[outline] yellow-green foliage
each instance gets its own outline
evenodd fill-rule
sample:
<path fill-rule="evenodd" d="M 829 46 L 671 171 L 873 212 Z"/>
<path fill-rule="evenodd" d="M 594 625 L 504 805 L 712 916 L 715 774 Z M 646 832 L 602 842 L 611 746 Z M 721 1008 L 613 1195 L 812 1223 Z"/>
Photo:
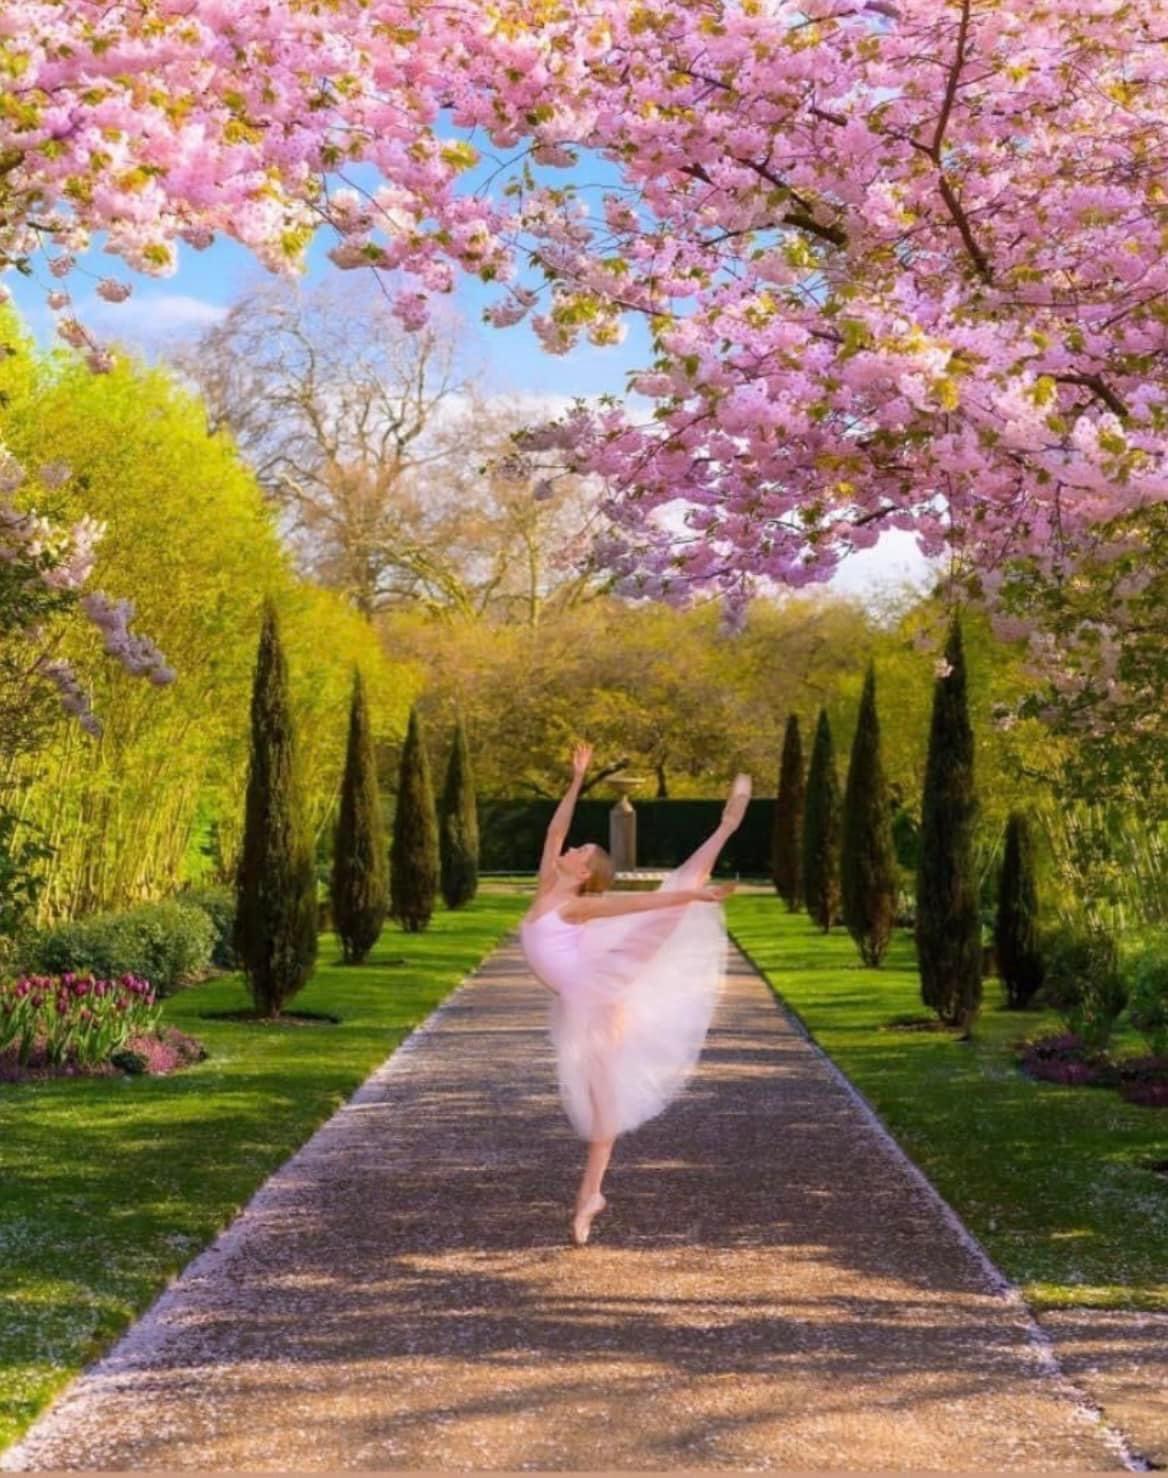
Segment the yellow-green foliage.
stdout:
<path fill-rule="evenodd" d="M 9 402 L 0 411 L 0 434 L 26 463 L 60 458 L 72 468 L 72 479 L 40 504 L 69 520 L 87 512 L 107 525 L 91 587 L 136 602 L 139 627 L 157 641 L 180 677 L 163 690 L 127 675 L 101 652 L 98 635 L 83 622 L 67 633 L 65 651 L 92 682 L 95 708 L 106 729 L 99 742 L 63 721 L 49 748 L 7 775 L 30 782 L 20 800 L 22 814 L 44 827 L 57 851 L 42 905 L 47 914 L 75 913 L 165 893 L 179 883 L 196 824 L 213 824 L 225 865 L 232 862 L 242 819 L 249 695 L 262 596 L 270 592 L 280 609 L 292 676 L 292 691 L 304 759 L 310 822 L 318 836 L 329 821 L 343 760 L 350 675 L 358 654 L 365 668 L 375 737 L 384 741 L 400 737 L 418 683 L 410 670 L 385 658 L 360 618 L 338 598 L 295 577 L 257 485 L 224 436 L 209 436 L 202 406 L 163 372 L 125 363 L 109 376 L 96 376 L 69 358 L 55 356 L 8 380 Z"/>

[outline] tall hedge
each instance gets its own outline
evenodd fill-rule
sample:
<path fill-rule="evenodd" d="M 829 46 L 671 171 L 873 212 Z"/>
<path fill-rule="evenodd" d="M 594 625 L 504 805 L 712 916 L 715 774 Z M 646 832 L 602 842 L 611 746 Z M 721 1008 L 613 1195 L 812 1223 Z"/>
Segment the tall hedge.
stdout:
<path fill-rule="evenodd" d="M 447 907 L 454 909 L 464 905 L 475 896 L 478 878 L 479 845 L 475 790 L 469 750 L 463 719 L 458 715 L 439 810 L 440 872 L 441 891 Z"/>
<path fill-rule="evenodd" d="M 889 793 L 882 761 L 874 666 L 870 664 L 865 680 L 851 752 L 844 797 L 841 866 L 842 905 L 844 920 L 865 965 L 878 967 L 887 949 L 895 917 L 897 878 Z"/>
<path fill-rule="evenodd" d="M 1038 931 L 1038 904 L 1033 845 L 1030 828 L 1026 816 L 1016 810 L 1008 817 L 999 881 L 997 911 L 995 922 L 995 951 L 999 974 L 1005 989 L 1007 1005 L 1014 1010 L 1024 1008 L 1042 984 L 1044 971 Z"/>
<path fill-rule="evenodd" d="M 382 803 L 377 777 L 374 746 L 363 679 L 360 670 L 355 668 L 350 707 L 347 747 L 335 833 L 331 893 L 334 925 L 342 943 L 345 963 L 360 963 L 369 955 L 381 932 L 388 907 L 388 857 Z"/>
<path fill-rule="evenodd" d="M 438 828 L 435 802 L 421 721 L 415 706 L 411 711 L 400 763 L 399 782 L 391 851 L 390 888 L 392 917 L 409 933 L 426 929 L 434 910 L 439 874 Z"/>
<path fill-rule="evenodd" d="M 274 604 L 265 602 L 251 704 L 251 746 L 242 845 L 238 867 L 235 943 L 258 1012 L 267 1018 L 278 1015 L 284 1003 L 303 986 L 311 972 L 317 949 L 317 908 L 312 839 L 306 823 L 288 690 L 288 676 Z"/>
<path fill-rule="evenodd" d="M 802 897 L 801 864 L 801 842 L 805 801 L 804 763 L 798 715 L 791 714 L 787 721 L 781 758 L 779 781 L 773 817 L 772 850 L 772 877 L 777 892 L 792 912 L 798 910 Z"/>
<path fill-rule="evenodd" d="M 634 803 L 637 815 L 637 856 L 641 866 L 666 869 L 678 867 L 718 826 L 725 804 L 725 796 L 712 799 L 639 799 Z M 520 873 L 531 868 L 531 857 L 538 854 L 557 803 L 551 800 L 479 798 L 480 870 Z M 716 875 L 770 878 L 774 801 L 770 796 L 750 801 L 742 826 L 730 837 L 716 864 Z M 592 841 L 607 848 L 611 800 L 584 799 L 578 802 L 569 832 L 568 847 Z"/>
<path fill-rule="evenodd" d="M 840 875 L 841 807 L 833 738 L 826 710 L 821 710 L 818 718 L 807 783 L 806 803 L 802 840 L 802 867 L 804 898 L 808 914 L 826 933 L 838 917 L 840 902 Z"/>
<path fill-rule="evenodd" d="M 980 1005 L 982 952 L 973 846 L 976 809 L 973 736 L 968 711 L 966 672 L 960 620 L 954 615 L 935 685 L 922 805 L 921 846 L 917 885 L 917 946 L 922 998 L 946 1024 L 969 1031 Z"/>

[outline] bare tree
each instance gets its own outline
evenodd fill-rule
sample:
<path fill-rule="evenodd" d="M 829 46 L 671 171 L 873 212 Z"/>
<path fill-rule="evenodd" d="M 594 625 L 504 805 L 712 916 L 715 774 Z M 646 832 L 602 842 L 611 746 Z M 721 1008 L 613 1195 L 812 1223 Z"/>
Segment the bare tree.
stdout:
<path fill-rule="evenodd" d="M 577 480 L 564 479 L 549 498 L 537 498 L 531 480 L 505 476 L 512 433 L 532 417 L 517 403 L 486 396 L 461 364 L 457 325 L 452 323 L 409 334 L 398 325 L 384 300 L 332 287 L 305 292 L 274 286 L 247 297 L 182 355 L 179 362 L 206 400 L 211 430 L 228 430 L 281 512 L 285 535 L 305 573 L 342 592 L 368 617 L 397 604 L 420 605 L 433 612 L 537 623 L 549 602 L 566 606 L 589 595 L 595 584 L 581 569 L 598 515 L 596 494 Z"/>

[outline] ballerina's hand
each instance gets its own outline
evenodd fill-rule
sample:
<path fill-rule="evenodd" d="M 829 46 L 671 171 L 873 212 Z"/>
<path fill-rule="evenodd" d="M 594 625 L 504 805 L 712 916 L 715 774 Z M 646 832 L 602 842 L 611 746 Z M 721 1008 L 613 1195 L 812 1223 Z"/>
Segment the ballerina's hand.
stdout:
<path fill-rule="evenodd" d="M 733 881 L 717 884 L 710 884 L 696 891 L 696 899 L 700 901 L 713 902 L 720 902 L 735 891 L 736 885 Z"/>
<path fill-rule="evenodd" d="M 572 757 L 573 776 L 582 777 L 585 773 L 591 761 L 593 751 L 591 746 L 585 743 L 576 744 Z"/>

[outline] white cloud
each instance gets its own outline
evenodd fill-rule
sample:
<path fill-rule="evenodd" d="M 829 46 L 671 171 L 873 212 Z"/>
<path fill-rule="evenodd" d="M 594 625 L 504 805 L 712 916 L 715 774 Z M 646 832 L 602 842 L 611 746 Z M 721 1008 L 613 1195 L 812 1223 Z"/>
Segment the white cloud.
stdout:
<path fill-rule="evenodd" d="M 78 316 L 110 336 L 147 340 L 155 340 L 168 334 L 205 328 L 221 320 L 227 313 L 227 308 L 192 295 L 176 293 L 134 295 L 121 304 L 109 304 L 95 297 L 79 311 Z"/>
<path fill-rule="evenodd" d="M 891 529 L 882 536 L 878 544 L 869 550 L 858 551 L 846 557 L 829 584 L 831 589 L 840 594 L 864 596 L 908 585 L 924 589 L 935 574 L 936 564 L 922 555 L 911 532 Z"/>

